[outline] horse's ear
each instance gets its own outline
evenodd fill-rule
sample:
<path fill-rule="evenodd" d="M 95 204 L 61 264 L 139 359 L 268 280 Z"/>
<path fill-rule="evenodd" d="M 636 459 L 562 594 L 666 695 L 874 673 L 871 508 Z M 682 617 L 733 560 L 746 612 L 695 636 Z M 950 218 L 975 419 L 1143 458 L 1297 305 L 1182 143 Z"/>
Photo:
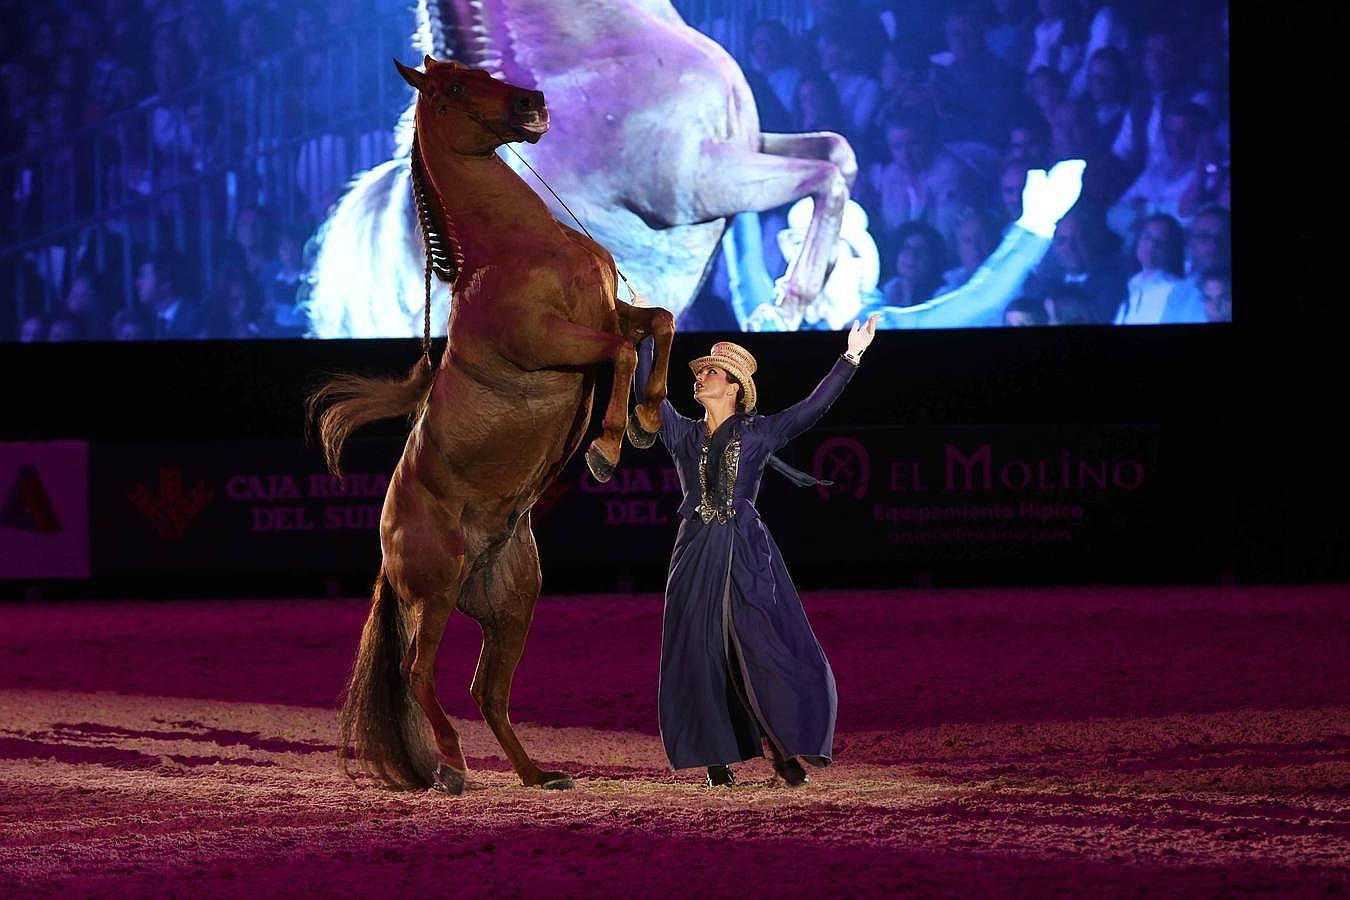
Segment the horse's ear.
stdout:
<path fill-rule="evenodd" d="M 424 55 L 424 68 L 428 73 L 433 65 L 442 66 L 454 69 L 464 69 L 468 67 L 462 63 L 452 59 L 442 61 L 434 59 L 429 55 Z"/>
<path fill-rule="evenodd" d="M 404 80 L 420 93 L 423 91 L 427 83 L 427 77 L 425 73 L 403 64 L 395 57 L 394 63 Z"/>

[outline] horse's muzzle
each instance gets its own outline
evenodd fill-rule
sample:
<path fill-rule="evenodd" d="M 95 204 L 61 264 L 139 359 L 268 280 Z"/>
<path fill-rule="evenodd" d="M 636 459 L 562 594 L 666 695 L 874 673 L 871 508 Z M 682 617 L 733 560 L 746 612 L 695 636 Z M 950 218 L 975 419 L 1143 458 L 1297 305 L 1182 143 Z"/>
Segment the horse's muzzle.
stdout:
<path fill-rule="evenodd" d="M 513 117 L 512 125 L 518 131 L 523 133 L 527 141 L 534 143 L 549 130 L 549 114 L 547 108 L 541 108 L 519 117 Z"/>
<path fill-rule="evenodd" d="M 549 130 L 549 113 L 542 92 L 533 90 L 522 90 L 513 97 L 511 108 L 511 125 L 526 136 L 526 139 L 532 143 Z"/>

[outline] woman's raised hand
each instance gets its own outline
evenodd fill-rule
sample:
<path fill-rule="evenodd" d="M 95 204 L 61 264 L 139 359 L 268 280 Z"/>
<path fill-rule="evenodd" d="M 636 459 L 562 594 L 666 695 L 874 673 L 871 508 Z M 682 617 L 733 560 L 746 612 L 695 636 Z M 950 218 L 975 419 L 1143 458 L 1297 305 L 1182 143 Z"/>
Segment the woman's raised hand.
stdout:
<path fill-rule="evenodd" d="M 863 324 L 855 319 L 847 338 L 847 347 L 846 354 L 855 359 L 860 358 L 861 354 L 871 343 L 875 336 L 876 324 L 880 317 L 880 313 L 872 313 Z"/>

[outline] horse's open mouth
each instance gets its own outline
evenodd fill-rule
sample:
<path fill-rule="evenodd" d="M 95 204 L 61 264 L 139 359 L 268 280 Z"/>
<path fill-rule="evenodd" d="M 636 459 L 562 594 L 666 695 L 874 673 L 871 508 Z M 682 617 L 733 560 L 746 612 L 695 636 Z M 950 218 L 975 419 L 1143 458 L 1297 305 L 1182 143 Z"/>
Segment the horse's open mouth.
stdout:
<path fill-rule="evenodd" d="M 529 117 L 512 123 L 515 129 L 526 135 L 526 140 L 532 143 L 537 141 L 541 136 L 549 130 L 549 115 L 547 109 L 532 112 Z"/>

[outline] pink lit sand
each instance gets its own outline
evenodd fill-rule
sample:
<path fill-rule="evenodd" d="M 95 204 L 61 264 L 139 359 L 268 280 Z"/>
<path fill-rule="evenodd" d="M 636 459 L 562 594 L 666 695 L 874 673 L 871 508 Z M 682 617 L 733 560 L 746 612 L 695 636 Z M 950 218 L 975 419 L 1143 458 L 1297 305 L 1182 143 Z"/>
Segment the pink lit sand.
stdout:
<path fill-rule="evenodd" d="M 334 705 L 365 614 L 365 600 L 26 604 L 0 607 L 0 888 L 6 896 L 409 896 L 412 892 L 459 896 L 892 896 L 1329 896 L 1350 891 L 1350 588 L 1320 587 L 823 592 L 805 597 L 813 624 L 836 670 L 840 700 L 837 762 L 799 790 L 780 786 L 763 760 L 738 766 L 739 787 L 715 791 L 700 787 L 702 773 L 667 770 L 654 723 L 661 598 L 652 595 L 543 598 L 515 683 L 512 720 L 540 764 L 576 775 L 576 791 L 548 792 L 520 788 L 466 693 L 478 647 L 476 626 L 460 616 L 447 631 L 438 675 L 442 700 L 461 728 L 479 788 L 457 799 L 430 793 L 394 793 L 337 774 Z"/>

